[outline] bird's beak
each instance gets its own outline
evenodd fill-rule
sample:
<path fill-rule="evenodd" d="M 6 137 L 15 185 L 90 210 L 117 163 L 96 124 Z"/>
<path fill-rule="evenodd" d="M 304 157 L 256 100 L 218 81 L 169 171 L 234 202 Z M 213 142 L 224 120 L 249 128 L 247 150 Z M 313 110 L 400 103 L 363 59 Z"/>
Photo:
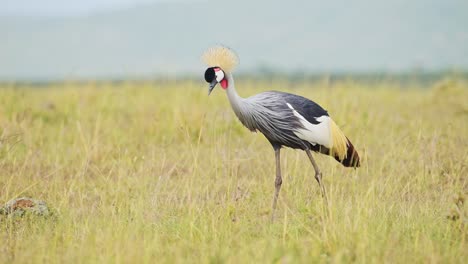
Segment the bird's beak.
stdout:
<path fill-rule="evenodd" d="M 213 79 L 214 80 L 210 83 L 209 87 L 208 94 L 209 96 L 210 94 L 217 84 L 218 83 L 216 79 Z"/>

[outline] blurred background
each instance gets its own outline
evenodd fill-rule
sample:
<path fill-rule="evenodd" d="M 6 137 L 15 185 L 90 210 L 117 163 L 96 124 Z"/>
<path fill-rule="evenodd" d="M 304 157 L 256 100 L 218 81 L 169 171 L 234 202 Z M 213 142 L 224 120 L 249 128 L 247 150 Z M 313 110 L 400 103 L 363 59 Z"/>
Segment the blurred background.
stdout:
<path fill-rule="evenodd" d="M 327 75 L 331 74 L 362 75 L 394 75 L 417 74 L 432 76 L 456 72 L 463 75 L 468 68 L 468 0 L 457 0 L 335 1 L 331 2 L 306 0 L 287 1 L 248 1 L 160 0 L 83 0 L 79 1 L 63 0 L 0 0 L 0 81 L 101 80 L 176 78 L 199 77 L 205 67 L 200 60 L 200 56 L 207 47 L 216 44 L 223 44 L 232 48 L 240 55 L 241 63 L 237 73 L 255 75 Z"/>

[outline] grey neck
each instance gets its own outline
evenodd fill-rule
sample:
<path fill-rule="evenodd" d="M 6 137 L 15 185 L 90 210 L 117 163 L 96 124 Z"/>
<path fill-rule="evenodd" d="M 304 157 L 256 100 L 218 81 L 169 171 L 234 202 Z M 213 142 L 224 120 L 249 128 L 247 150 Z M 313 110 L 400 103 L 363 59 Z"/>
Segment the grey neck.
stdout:
<path fill-rule="evenodd" d="M 242 107 L 242 105 L 244 102 L 244 98 L 240 97 L 237 92 L 235 88 L 234 79 L 232 74 L 230 73 L 225 74 L 227 75 L 228 86 L 226 90 L 227 96 L 229 100 L 232 107 L 237 115 Z"/>
<path fill-rule="evenodd" d="M 253 114 L 251 110 L 255 109 L 251 104 L 249 100 L 241 97 L 237 94 L 237 92 L 235 88 L 234 81 L 232 74 L 228 72 L 227 76 L 228 86 L 226 90 L 227 96 L 230 102 L 232 108 L 238 118 L 245 126 L 251 130 L 255 130 L 255 123 L 252 119 Z"/>

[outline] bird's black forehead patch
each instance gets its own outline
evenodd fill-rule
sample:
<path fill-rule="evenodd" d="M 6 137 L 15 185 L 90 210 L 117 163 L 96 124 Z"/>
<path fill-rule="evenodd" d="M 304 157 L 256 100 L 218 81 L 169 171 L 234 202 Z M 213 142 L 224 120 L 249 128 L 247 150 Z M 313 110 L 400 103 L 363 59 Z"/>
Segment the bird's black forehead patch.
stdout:
<path fill-rule="evenodd" d="M 206 82 L 211 83 L 215 77 L 216 73 L 215 75 L 215 71 L 214 68 L 216 67 L 211 67 L 206 70 L 204 75 L 205 79 Z"/>

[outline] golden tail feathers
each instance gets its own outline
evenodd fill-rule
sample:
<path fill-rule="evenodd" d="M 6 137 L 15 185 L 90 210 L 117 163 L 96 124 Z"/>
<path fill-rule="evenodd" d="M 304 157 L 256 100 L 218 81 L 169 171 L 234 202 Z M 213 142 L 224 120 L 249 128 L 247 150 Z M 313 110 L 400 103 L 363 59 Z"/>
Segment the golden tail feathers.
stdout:
<path fill-rule="evenodd" d="M 360 167 L 360 159 L 358 154 L 350 140 L 346 137 L 340 129 L 332 119 L 330 119 L 330 131 L 332 142 L 330 150 L 329 155 L 333 156 L 335 159 L 346 167 Z"/>

